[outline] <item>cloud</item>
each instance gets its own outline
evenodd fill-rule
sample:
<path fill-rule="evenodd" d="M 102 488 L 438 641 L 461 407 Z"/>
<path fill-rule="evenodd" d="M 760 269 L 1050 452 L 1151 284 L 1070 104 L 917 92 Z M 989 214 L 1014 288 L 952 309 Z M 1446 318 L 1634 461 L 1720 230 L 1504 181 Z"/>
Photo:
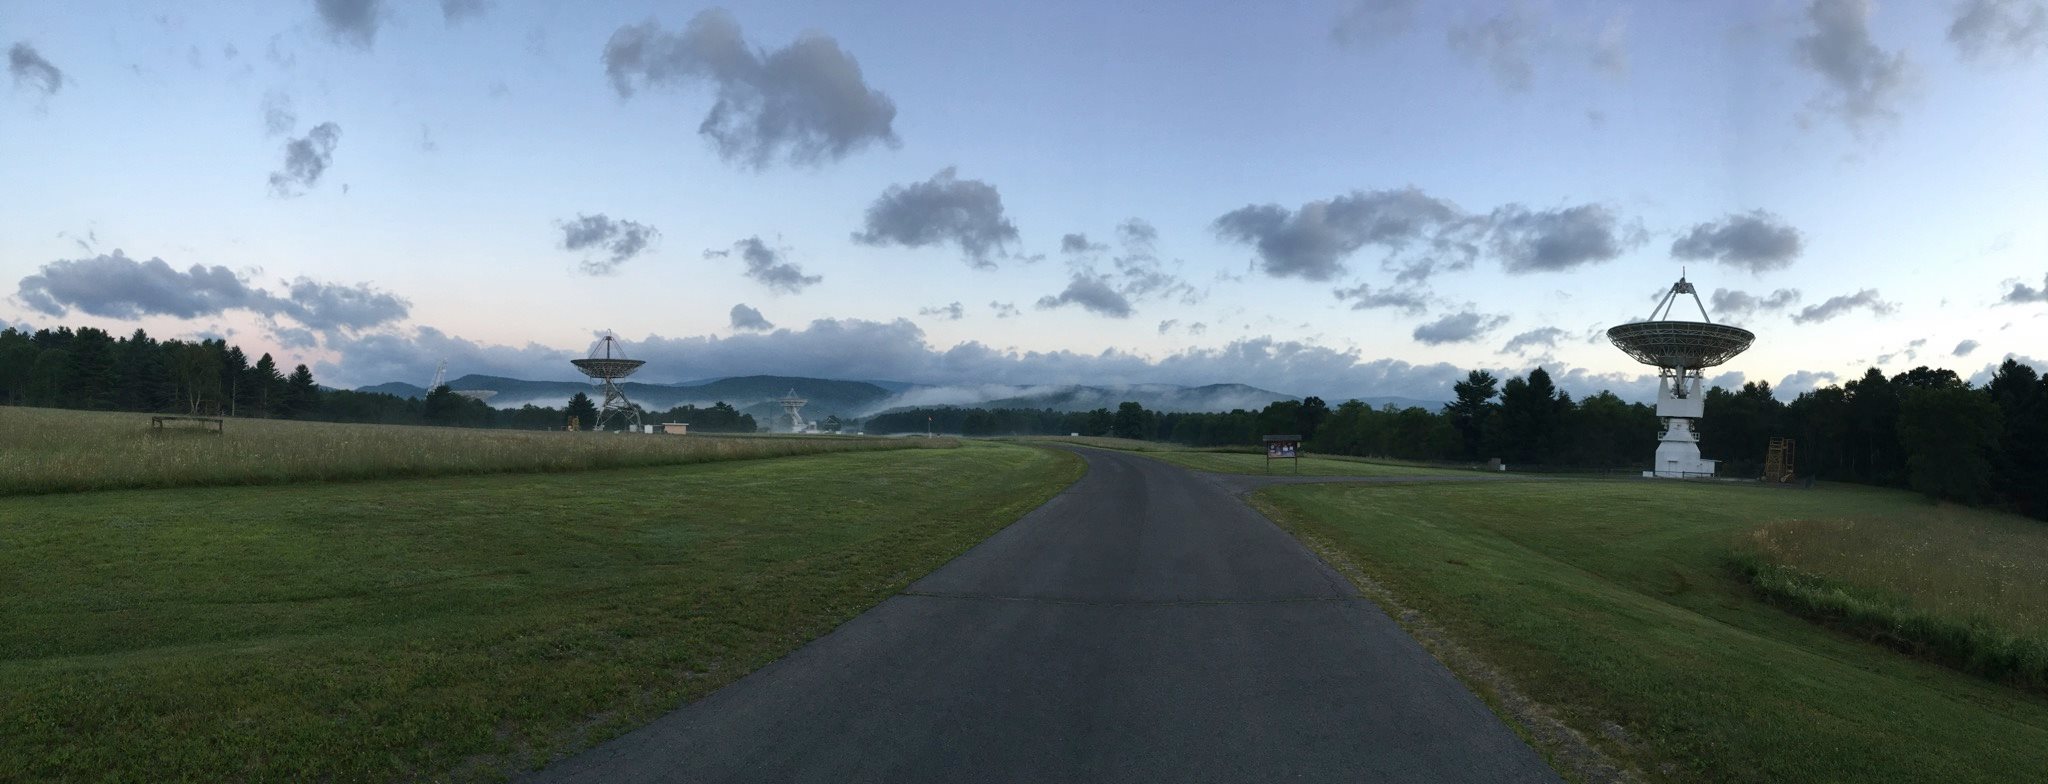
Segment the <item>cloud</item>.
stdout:
<path fill-rule="evenodd" d="M 1413 339 L 1428 345 L 1436 345 L 1475 341 L 1494 329 L 1506 323 L 1508 319 L 1504 316 L 1482 314 L 1470 311 L 1446 315 L 1432 322 L 1416 327 L 1412 333 Z"/>
<path fill-rule="evenodd" d="M 1411 315 L 1419 315 L 1426 310 L 1426 298 L 1418 292 L 1405 290 L 1374 290 L 1370 284 L 1362 283 L 1350 289 L 1341 288 L 1333 290 L 1334 297 L 1340 301 L 1351 301 L 1351 310 L 1365 310 L 1381 308 L 1392 308 L 1399 309 Z"/>
<path fill-rule="evenodd" d="M 1618 217 L 1604 205 L 1588 204 L 1573 207 L 1533 212 L 1519 205 L 1508 205 L 1495 210 L 1491 217 L 1493 250 L 1510 274 L 1549 271 L 1564 271 L 1583 265 L 1608 261 L 1618 257 L 1626 250 L 1647 240 L 1647 235 L 1638 227 L 1624 227 Z"/>
<path fill-rule="evenodd" d="M 1840 378 L 1837 374 L 1827 371 L 1815 371 L 1799 370 L 1785 377 L 1774 387 L 1774 394 L 1781 399 L 1790 399 L 1818 388 L 1824 382 L 1831 384 L 1839 382 Z"/>
<path fill-rule="evenodd" d="M 1110 285 L 1106 276 L 1075 272 L 1066 289 L 1056 296 L 1048 295 L 1038 300 L 1036 306 L 1041 309 L 1051 309 L 1070 304 L 1078 305 L 1098 314 L 1115 318 L 1128 318 L 1133 312 L 1131 301 Z"/>
<path fill-rule="evenodd" d="M 162 315 L 188 319 L 217 314 L 229 309 L 250 308 L 265 297 L 226 267 L 196 265 L 181 273 L 159 257 L 135 262 L 118 249 L 109 254 L 86 259 L 52 261 L 19 282 L 17 296 L 33 310 L 59 317 L 71 309 L 99 317 L 132 319 L 147 315 Z"/>
<path fill-rule="evenodd" d="M 62 71 L 39 53 L 33 46 L 24 41 L 11 45 L 8 54 L 8 68 L 14 84 L 18 88 L 25 85 L 31 89 L 41 92 L 45 96 L 52 96 L 60 90 L 66 81 Z"/>
<path fill-rule="evenodd" d="M 1875 124 L 1892 122 L 1899 116 L 1897 107 L 1909 89 L 1915 70 L 1904 52 L 1887 52 L 1876 45 L 1871 37 L 1868 23 L 1872 7 L 1870 0 L 1813 0 L 1806 11 L 1813 30 L 1796 41 L 1795 48 L 1799 61 L 1824 79 L 1827 89 L 1812 102 L 1818 110 L 1835 115 L 1859 136 Z"/>
<path fill-rule="evenodd" d="M 964 307 L 961 302 L 956 301 L 944 306 L 920 308 L 919 315 L 939 317 L 944 319 L 957 321 L 964 318 Z"/>
<path fill-rule="evenodd" d="M 1216 218 L 1212 226 L 1220 238 L 1256 247 L 1260 268 L 1273 277 L 1297 277 L 1312 281 L 1327 281 L 1345 272 L 1344 260 L 1364 247 L 1373 246 L 1387 251 L 1391 256 L 1416 245 L 1432 252 L 1449 253 L 1449 264 L 1468 264 L 1476 249 L 1458 232 L 1467 224 L 1467 216 L 1453 204 L 1411 187 L 1398 190 L 1355 191 L 1326 200 L 1310 201 L 1291 211 L 1277 204 L 1249 205 Z M 1424 260 L 1434 266 L 1437 260 L 1433 255 Z"/>
<path fill-rule="evenodd" d="M 333 122 L 325 122 L 311 129 L 305 137 L 288 140 L 285 146 L 285 159 L 283 169 L 269 175 L 269 184 L 273 195 L 282 198 L 292 197 L 315 186 L 332 162 L 332 157 L 341 133 L 339 126 Z"/>
<path fill-rule="evenodd" d="M 318 341 L 314 331 L 305 328 L 274 326 L 270 332 L 280 345 L 286 348 L 305 349 L 317 348 Z"/>
<path fill-rule="evenodd" d="M 1953 356 L 1959 357 L 1966 357 L 1980 347 L 1980 343 L 1973 339 L 1965 339 L 1958 343 L 1952 352 Z"/>
<path fill-rule="evenodd" d="M 243 310 L 269 317 L 285 316 L 304 326 L 327 332 L 360 330 L 396 322 L 409 316 L 409 301 L 365 284 L 349 285 L 323 283 L 302 277 L 290 283 L 283 297 L 252 286 L 227 267 L 196 265 L 180 272 L 159 257 L 137 262 L 119 251 L 87 259 L 52 261 L 19 282 L 17 297 L 33 310 L 59 317 L 71 310 L 108 318 L 133 319 L 148 316 L 168 316 L 186 319 L 217 315 L 229 310 Z"/>
<path fill-rule="evenodd" d="M 1177 319 L 1169 319 L 1160 321 L 1156 330 L 1159 335 L 1165 335 L 1181 322 Z"/>
<path fill-rule="evenodd" d="M 261 106 L 266 133 L 272 136 L 288 135 L 296 127 L 297 119 L 290 95 L 280 90 L 272 90 L 266 93 Z"/>
<path fill-rule="evenodd" d="M 347 285 L 322 283 L 301 276 L 289 285 L 287 298 L 270 306 L 267 312 L 272 315 L 285 315 L 308 327 L 326 332 L 341 330 L 360 330 L 398 321 L 409 315 L 410 302 L 396 295 L 375 289 L 367 284 Z"/>
<path fill-rule="evenodd" d="M 1756 274 L 1789 267 L 1802 252 L 1802 236 L 1797 229 L 1786 224 L 1777 216 L 1762 209 L 1743 214 L 1732 214 L 1717 222 L 1696 224 L 1691 231 L 1674 242 L 1670 253 L 1676 258 L 1692 260 L 1712 260 Z"/>
<path fill-rule="evenodd" d="M 479 18 L 489 10 L 491 3 L 487 0 L 440 0 L 439 4 L 443 14 L 445 23 L 454 24 L 474 18 Z"/>
<path fill-rule="evenodd" d="M 1956 7 L 1956 17 L 1948 31 L 1948 38 L 1967 60 L 1982 62 L 2001 60 L 2015 62 L 2028 60 L 2048 47 L 2048 3 L 2041 0 L 1967 0 Z"/>
<path fill-rule="evenodd" d="M 366 49 L 372 47 L 381 19 L 381 0 L 314 0 L 314 4 L 321 20 L 334 39 Z"/>
<path fill-rule="evenodd" d="M 1151 224 L 1141 218 L 1134 217 L 1128 219 L 1116 227 L 1117 236 L 1130 253 L 1148 253 L 1153 250 L 1159 236 L 1157 229 Z"/>
<path fill-rule="evenodd" d="M 894 147 L 900 143 L 892 127 L 897 108 L 888 96 L 869 87 L 857 62 L 830 37 L 810 32 L 783 48 L 770 51 L 747 44 L 736 20 L 728 11 L 714 8 L 698 13 L 681 32 L 664 32 L 655 20 L 620 27 L 609 39 L 602 57 L 610 82 L 621 97 L 631 97 L 637 87 L 687 87 L 700 82 L 715 86 L 716 102 L 697 128 L 726 161 L 760 169 L 779 159 L 801 166 L 836 161 L 876 143 Z"/>
<path fill-rule="evenodd" d="M 1765 296 L 1756 296 L 1739 290 L 1717 289 L 1708 297 L 1712 311 L 1725 319 L 1738 319 L 1759 314 L 1782 311 L 1796 305 L 1801 299 L 1800 291 L 1790 289 L 1778 289 Z"/>
<path fill-rule="evenodd" d="M 1003 319 L 1013 317 L 1020 315 L 1020 310 L 1012 303 L 1007 303 L 996 301 L 992 301 L 988 304 L 997 319 Z"/>
<path fill-rule="evenodd" d="M 1543 327 L 1515 335 L 1501 348 L 1501 353 L 1519 353 L 1532 348 L 1552 348 L 1568 334 L 1565 330 L 1555 327 Z"/>
<path fill-rule="evenodd" d="M 2008 304 L 2018 304 L 2042 302 L 2048 302 L 2048 276 L 2044 276 L 2042 288 L 2037 289 L 2022 282 L 2014 281 L 2010 282 L 2011 289 L 2001 298 L 2001 302 Z"/>
<path fill-rule="evenodd" d="M 777 292 L 795 294 L 822 281 L 822 276 L 804 274 L 800 265 L 786 261 L 782 252 L 770 247 L 758 236 L 744 238 L 734 243 L 733 249 L 739 253 L 746 266 L 745 276 L 758 282 Z M 705 258 L 729 256 L 728 251 L 706 251 Z"/>
<path fill-rule="evenodd" d="M 763 316 L 760 311 L 745 304 L 735 304 L 730 311 L 730 327 L 735 330 L 744 331 L 765 331 L 773 329 L 774 325 Z"/>
<path fill-rule="evenodd" d="M 1858 308 L 1865 308 L 1875 315 L 1888 315 L 1896 311 L 1897 304 L 1882 300 L 1878 291 L 1874 289 L 1863 289 L 1851 295 L 1835 296 L 1818 305 L 1808 306 L 1792 317 L 1794 323 L 1802 324 L 1826 322 Z"/>
<path fill-rule="evenodd" d="M 1084 233 L 1069 233 L 1062 236 L 1061 249 L 1063 253 L 1073 254 L 1105 251 L 1109 247 L 1105 244 L 1091 242 Z"/>
<path fill-rule="evenodd" d="M 1492 16 L 1451 26 L 1447 34 L 1447 40 L 1453 50 L 1488 67 L 1501 87 L 1514 93 L 1528 90 L 1533 79 L 1532 48 L 1541 34 L 1540 21 L 1527 13 L 1527 9 L 1519 4 L 1511 4 Z"/>
<path fill-rule="evenodd" d="M 1406 32 L 1413 22 L 1420 0 L 1352 0 L 1334 22 L 1331 31 L 1332 40 L 1341 46 L 1365 47 L 1385 42 Z"/>
<path fill-rule="evenodd" d="M 579 266 L 588 275 L 605 275 L 614 272 L 618 266 L 647 250 L 661 234 L 655 227 L 628 220 L 615 220 L 602 213 L 595 215 L 580 214 L 574 219 L 555 222 L 564 234 L 560 247 L 573 252 L 598 251 L 605 255 L 585 259 Z"/>
<path fill-rule="evenodd" d="M 925 182 L 889 186 L 866 210 L 864 231 L 851 235 L 856 242 L 874 246 L 898 245 L 913 248 L 948 243 L 958 246 L 971 267 L 994 268 L 991 256 L 1003 252 L 1007 243 L 1018 241 L 1019 233 L 1006 216 L 998 189 L 984 181 L 957 179 L 955 167 L 947 167 Z"/>

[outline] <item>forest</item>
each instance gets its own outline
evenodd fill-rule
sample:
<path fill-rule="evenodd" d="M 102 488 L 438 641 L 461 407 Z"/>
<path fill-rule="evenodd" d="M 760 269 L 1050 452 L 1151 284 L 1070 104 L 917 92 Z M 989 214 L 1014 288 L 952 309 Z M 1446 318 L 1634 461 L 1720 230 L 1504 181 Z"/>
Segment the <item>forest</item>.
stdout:
<path fill-rule="evenodd" d="M 156 340 L 140 329 L 122 339 L 92 327 L 29 331 L 10 328 L 0 331 L 0 404 L 10 405 L 362 423 L 562 430 L 572 415 L 587 429 L 596 419 L 595 403 L 580 392 L 559 408 L 532 406 L 500 410 L 441 386 L 420 399 L 321 387 L 305 364 L 283 369 L 266 353 L 254 359 L 222 339 Z M 753 418 L 722 402 L 710 407 L 681 406 L 667 411 L 642 411 L 643 423 L 688 422 L 695 433 L 754 432 L 758 426 Z"/>
<path fill-rule="evenodd" d="M 2048 520 L 2048 381 L 2030 366 L 2007 359 L 1983 387 L 1973 387 L 1952 370 L 1920 367 L 1888 377 L 1874 367 L 1855 380 L 1802 393 L 1789 403 L 1779 401 L 1767 383 L 1751 382 L 1738 389 L 1710 388 L 1699 430 L 1701 453 L 1720 462 L 1723 477 L 1759 477 L 1771 437 L 1793 438 L 1797 476 L 1909 488 L 1934 498 L 2005 508 Z M 1660 424 L 1652 405 L 1626 402 L 1607 391 L 1577 399 L 1557 387 L 1544 369 L 1502 381 L 1487 371 L 1474 371 L 1453 386 L 1453 400 L 1440 409 L 1371 407 L 1354 400 L 1330 407 L 1320 397 L 1275 402 L 1262 409 L 1211 413 L 1166 413 L 1147 410 L 1135 402 L 1086 412 L 1022 409 L 936 408 L 895 411 L 869 418 L 866 429 L 879 433 L 933 430 L 964 435 L 1063 435 L 1114 436 L 1203 446 L 1256 445 L 1265 434 L 1301 434 L 1311 452 L 1474 464 L 1498 457 L 1512 468 L 1536 470 L 1642 470 L 1655 450 Z"/>

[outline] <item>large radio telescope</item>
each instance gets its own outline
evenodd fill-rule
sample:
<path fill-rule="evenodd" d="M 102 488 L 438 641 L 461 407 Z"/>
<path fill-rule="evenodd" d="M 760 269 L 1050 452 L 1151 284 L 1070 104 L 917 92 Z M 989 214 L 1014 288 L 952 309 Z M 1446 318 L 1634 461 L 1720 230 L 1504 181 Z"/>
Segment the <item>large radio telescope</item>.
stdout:
<path fill-rule="evenodd" d="M 615 415 L 624 418 L 631 427 L 640 426 L 638 406 L 630 402 L 616 381 L 631 375 L 643 365 L 645 361 L 630 359 L 625 354 L 623 342 L 607 330 L 591 347 L 586 358 L 570 360 L 577 369 L 603 388 L 603 403 L 599 408 L 597 417 L 590 429 L 601 430 L 608 419 Z"/>
<path fill-rule="evenodd" d="M 1725 363 L 1750 347 L 1756 336 L 1744 328 L 1712 323 L 1693 285 L 1681 276 L 1647 320 L 1611 327 L 1607 332 L 1610 341 L 1638 362 L 1660 368 L 1657 413 L 1665 421 L 1654 467 L 1645 476 L 1680 478 L 1713 475 L 1717 461 L 1700 458 L 1694 422 L 1703 417 L 1702 370 Z M 1673 321 L 1671 312 L 1679 294 L 1690 294 L 1699 310 L 1701 321 Z"/>

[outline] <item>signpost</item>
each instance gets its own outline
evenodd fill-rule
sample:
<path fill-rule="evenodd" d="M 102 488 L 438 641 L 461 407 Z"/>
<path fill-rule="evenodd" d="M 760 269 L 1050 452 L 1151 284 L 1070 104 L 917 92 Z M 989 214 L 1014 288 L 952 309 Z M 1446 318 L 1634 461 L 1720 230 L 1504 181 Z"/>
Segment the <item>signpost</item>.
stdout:
<path fill-rule="evenodd" d="M 1271 474 L 1271 464 L 1274 459 L 1288 459 L 1294 461 L 1294 472 L 1299 475 L 1300 443 L 1303 438 L 1299 435 L 1267 435 L 1262 438 L 1266 446 L 1266 471 Z"/>

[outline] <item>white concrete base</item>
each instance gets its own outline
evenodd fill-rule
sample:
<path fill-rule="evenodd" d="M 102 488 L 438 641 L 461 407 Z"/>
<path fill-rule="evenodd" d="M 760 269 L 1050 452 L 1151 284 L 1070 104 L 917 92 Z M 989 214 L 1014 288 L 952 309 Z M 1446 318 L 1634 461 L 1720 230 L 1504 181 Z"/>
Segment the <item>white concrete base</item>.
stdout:
<path fill-rule="evenodd" d="M 1658 447 L 1653 469 L 1642 474 L 1647 478 L 1709 478 L 1714 475 L 1718 461 L 1701 458 L 1689 418 L 1674 417 L 1667 419 L 1667 427 Z"/>

